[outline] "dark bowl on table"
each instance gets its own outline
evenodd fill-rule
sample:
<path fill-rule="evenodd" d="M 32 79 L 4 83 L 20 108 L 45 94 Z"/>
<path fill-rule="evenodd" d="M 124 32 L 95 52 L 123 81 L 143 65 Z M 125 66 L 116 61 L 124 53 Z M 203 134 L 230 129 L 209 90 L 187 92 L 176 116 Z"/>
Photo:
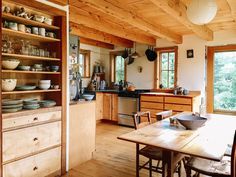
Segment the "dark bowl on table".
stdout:
<path fill-rule="evenodd" d="M 181 115 L 177 117 L 178 122 L 182 125 L 188 130 L 195 130 L 200 127 L 204 125 L 207 120 L 207 118 L 201 117 L 194 115 Z"/>

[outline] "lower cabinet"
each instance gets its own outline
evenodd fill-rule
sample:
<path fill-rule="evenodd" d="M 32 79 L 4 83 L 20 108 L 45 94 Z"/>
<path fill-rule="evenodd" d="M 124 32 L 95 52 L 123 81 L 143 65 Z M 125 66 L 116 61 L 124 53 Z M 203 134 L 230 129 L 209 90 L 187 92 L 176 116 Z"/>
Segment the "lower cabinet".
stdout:
<path fill-rule="evenodd" d="M 119 120 L 118 119 L 118 95 L 116 94 L 108 93 L 104 93 L 103 96 L 103 119 L 115 121 Z"/>
<path fill-rule="evenodd" d="M 61 163 L 61 147 L 59 147 L 40 153 L 36 155 L 32 156 L 19 160 L 13 162 L 8 164 L 3 165 L 3 177 L 42 177 L 52 175 L 50 176 L 55 176 L 60 175 Z"/>
<path fill-rule="evenodd" d="M 53 176 L 57 176 L 61 174 L 61 111 L 50 111 L 46 113 L 38 113 L 30 115 L 24 115 L 24 114 L 4 119 L 3 117 L 2 150 L 3 177 L 38 177 Z"/>
<path fill-rule="evenodd" d="M 176 96 L 158 95 L 141 95 L 140 105 L 141 109 L 141 111 L 150 111 L 152 120 L 152 122 L 156 122 L 156 118 L 155 114 L 162 111 L 167 110 L 172 110 L 174 114 L 179 113 L 184 111 L 195 112 L 199 112 L 200 102 L 200 96 Z"/>

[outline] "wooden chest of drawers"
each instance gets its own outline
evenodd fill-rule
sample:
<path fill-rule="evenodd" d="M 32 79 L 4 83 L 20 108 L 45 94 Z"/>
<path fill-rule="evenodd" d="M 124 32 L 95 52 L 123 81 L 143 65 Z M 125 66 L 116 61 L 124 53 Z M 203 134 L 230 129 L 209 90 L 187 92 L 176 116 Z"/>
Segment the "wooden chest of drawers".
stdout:
<path fill-rule="evenodd" d="M 34 176 L 41 177 L 51 175 L 51 174 L 60 175 L 61 163 L 61 111 L 50 111 L 52 112 L 39 113 L 30 115 L 15 117 L 7 118 L 3 119 L 2 148 L 3 175 L 5 177 L 20 177 L 18 176 L 30 177 Z"/>
<path fill-rule="evenodd" d="M 155 114 L 162 111 L 167 110 L 172 110 L 174 114 L 179 113 L 184 111 L 199 112 L 200 100 L 200 96 L 193 96 L 195 97 L 187 96 L 171 96 L 167 94 L 158 95 L 154 95 L 150 94 L 151 95 L 145 94 L 143 95 L 141 95 L 140 103 L 140 107 L 141 111 L 150 111 L 151 113 L 152 122 L 156 122 L 156 118 Z"/>

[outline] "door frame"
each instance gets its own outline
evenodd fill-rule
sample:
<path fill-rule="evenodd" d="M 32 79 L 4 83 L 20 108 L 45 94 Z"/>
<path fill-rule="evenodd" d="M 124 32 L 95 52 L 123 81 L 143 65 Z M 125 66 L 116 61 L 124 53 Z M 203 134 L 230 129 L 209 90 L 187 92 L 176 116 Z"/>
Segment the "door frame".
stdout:
<path fill-rule="evenodd" d="M 232 51 L 236 51 L 236 45 L 227 45 L 223 46 L 213 46 L 207 47 L 207 83 L 206 87 L 207 105 L 207 112 L 209 113 L 213 113 L 214 111 L 214 53 L 217 52 L 223 52 Z M 230 112 L 226 112 L 224 113 L 229 113 L 230 115 Z M 217 113 L 216 111 L 215 113 Z"/>

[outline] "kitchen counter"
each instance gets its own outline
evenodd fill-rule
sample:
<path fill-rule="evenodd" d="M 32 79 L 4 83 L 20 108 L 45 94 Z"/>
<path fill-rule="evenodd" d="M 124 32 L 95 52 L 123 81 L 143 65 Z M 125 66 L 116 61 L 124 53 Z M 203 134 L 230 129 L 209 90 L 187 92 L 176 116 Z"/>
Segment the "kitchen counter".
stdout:
<path fill-rule="evenodd" d="M 88 104 L 91 103 L 96 102 L 96 100 L 86 101 L 87 100 L 83 100 L 79 101 L 70 101 L 70 105 L 84 104 Z"/>
<path fill-rule="evenodd" d="M 190 91 L 188 95 L 175 95 L 172 93 L 155 92 L 140 93 L 142 94 L 140 95 L 144 95 L 157 96 L 167 96 L 176 97 L 180 97 L 193 98 L 201 95 L 200 91 Z"/>
<path fill-rule="evenodd" d="M 117 94 L 123 91 L 115 90 L 96 90 L 96 92 L 109 93 L 115 93 Z"/>

